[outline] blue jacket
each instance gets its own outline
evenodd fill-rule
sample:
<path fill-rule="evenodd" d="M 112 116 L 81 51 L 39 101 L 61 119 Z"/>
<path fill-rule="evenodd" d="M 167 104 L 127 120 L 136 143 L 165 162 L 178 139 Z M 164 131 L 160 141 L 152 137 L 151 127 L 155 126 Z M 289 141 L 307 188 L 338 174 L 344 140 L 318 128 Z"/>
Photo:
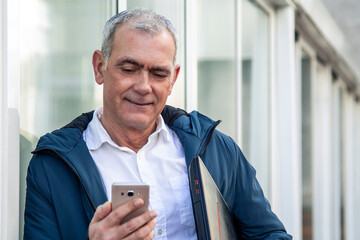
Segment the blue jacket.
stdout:
<path fill-rule="evenodd" d="M 82 136 L 83 132 L 92 118 L 93 112 L 82 115 L 64 127 L 51 133 L 47 134 L 40 139 L 28 168 L 25 216 L 24 239 L 87 239 L 88 227 L 97 206 L 107 201 L 107 197 L 102 185 L 101 177 L 85 143 Z M 181 110 L 166 106 L 161 114 L 169 127 L 176 133 L 184 147 L 186 162 L 188 166 L 194 157 L 200 155 L 223 195 L 236 219 L 240 236 L 244 239 L 291 239 L 291 236 L 287 234 L 281 222 L 271 210 L 268 202 L 265 198 L 260 186 L 255 177 L 255 171 L 245 158 L 238 146 L 233 140 L 215 129 L 218 122 L 213 121 L 197 112 L 187 113 Z"/>

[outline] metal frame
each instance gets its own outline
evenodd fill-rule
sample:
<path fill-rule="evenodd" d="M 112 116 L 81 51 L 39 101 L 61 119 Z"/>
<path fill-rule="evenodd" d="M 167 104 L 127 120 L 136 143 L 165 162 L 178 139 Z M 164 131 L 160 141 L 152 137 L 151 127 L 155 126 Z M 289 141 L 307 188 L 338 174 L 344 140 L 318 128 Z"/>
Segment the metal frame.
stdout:
<path fill-rule="evenodd" d="M 198 59 L 197 54 L 198 53 L 197 38 L 198 31 L 197 30 L 197 2 L 190 0 L 185 0 L 185 96 L 185 105 L 188 112 L 198 109 L 198 82 L 197 59 Z"/>

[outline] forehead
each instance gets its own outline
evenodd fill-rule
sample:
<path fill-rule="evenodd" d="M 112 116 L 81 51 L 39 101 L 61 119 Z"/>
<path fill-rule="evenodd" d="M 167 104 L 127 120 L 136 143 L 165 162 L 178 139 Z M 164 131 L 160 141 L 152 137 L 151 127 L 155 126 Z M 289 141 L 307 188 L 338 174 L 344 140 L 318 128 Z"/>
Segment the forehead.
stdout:
<path fill-rule="evenodd" d="M 161 30 L 155 33 L 146 32 L 132 28 L 128 23 L 119 27 L 118 28 L 115 33 L 112 45 L 112 53 L 117 52 L 130 52 L 140 54 L 142 51 L 144 54 L 153 54 L 166 56 L 170 56 L 171 60 L 173 61 L 175 56 L 176 50 L 175 41 L 171 33 L 167 29 Z"/>

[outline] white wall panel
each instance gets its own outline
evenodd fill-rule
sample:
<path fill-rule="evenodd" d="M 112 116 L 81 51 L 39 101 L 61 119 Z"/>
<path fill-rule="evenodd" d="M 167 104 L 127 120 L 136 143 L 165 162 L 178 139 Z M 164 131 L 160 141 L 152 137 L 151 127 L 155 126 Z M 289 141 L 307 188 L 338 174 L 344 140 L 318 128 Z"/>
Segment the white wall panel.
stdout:
<path fill-rule="evenodd" d="M 301 182 L 300 150 L 299 143 L 300 136 L 299 129 L 299 118 L 297 109 L 299 98 L 299 93 L 295 86 L 297 86 L 295 74 L 295 43 L 294 39 L 295 23 L 294 9 L 290 6 L 276 10 L 275 25 L 276 32 L 275 35 L 275 76 L 272 88 L 273 89 L 272 118 L 272 160 L 272 205 L 273 209 L 278 215 L 285 225 L 288 232 L 296 239 L 301 239 L 301 198 L 300 194 Z"/>
<path fill-rule="evenodd" d="M 344 106 L 343 104 L 344 112 L 344 170 L 344 190 L 345 224 L 345 232 L 346 240 L 357 240 L 358 236 L 355 234 L 357 226 L 356 226 L 354 221 L 356 217 L 355 206 L 359 202 L 355 202 L 355 184 L 354 180 L 355 176 L 354 153 L 354 145 L 353 143 L 354 139 L 353 134 L 354 118 L 353 97 L 346 92 L 344 95 Z"/>
<path fill-rule="evenodd" d="M 20 74 L 19 67 L 18 36 L 18 30 L 19 18 L 18 14 L 19 4 L 18 0 L 6 1 L 0 2 L 0 14 L 1 18 L 0 23 L 1 44 L 0 49 L 1 66 L 0 71 L 1 88 L 0 101 L 1 105 L 0 110 L 1 122 L 0 139 L 0 155 L 0 210 L 1 214 L 0 225 L 0 233 L 1 239 L 19 239 L 19 116 L 18 109 L 19 87 L 19 78 Z"/>
<path fill-rule="evenodd" d="M 353 101 L 354 115 L 353 129 L 354 139 L 353 145 L 354 153 L 353 157 L 354 165 L 354 180 L 353 178 L 354 186 L 354 220 L 353 218 L 355 228 L 354 229 L 354 234 L 358 239 L 360 235 L 360 200 L 360 144 L 360 103 L 355 101 Z"/>
<path fill-rule="evenodd" d="M 332 172 L 334 166 L 333 155 L 330 149 L 332 149 L 332 94 L 331 83 L 332 85 L 331 68 L 328 66 L 324 66 L 318 63 L 317 74 L 317 78 L 315 79 L 317 87 L 315 89 L 313 107 L 314 105 L 314 132 L 315 136 L 314 147 L 314 172 L 313 176 L 314 182 L 314 214 L 313 235 L 315 240 L 329 239 L 329 240 L 333 239 L 334 233 L 333 234 L 334 226 L 332 226 L 333 212 L 333 199 L 332 194 L 334 181 Z"/>
<path fill-rule="evenodd" d="M 341 209 L 342 179 L 341 181 L 342 173 L 341 174 L 342 168 L 341 143 L 342 139 L 341 122 L 341 105 L 340 84 L 340 78 L 333 84 L 332 89 L 332 135 L 331 139 L 332 143 L 331 149 L 331 153 L 333 157 L 333 166 L 332 171 L 333 185 L 332 189 L 333 189 L 331 198 L 333 199 L 333 218 L 331 219 L 331 223 L 333 227 L 333 240 L 341 240 Z"/>

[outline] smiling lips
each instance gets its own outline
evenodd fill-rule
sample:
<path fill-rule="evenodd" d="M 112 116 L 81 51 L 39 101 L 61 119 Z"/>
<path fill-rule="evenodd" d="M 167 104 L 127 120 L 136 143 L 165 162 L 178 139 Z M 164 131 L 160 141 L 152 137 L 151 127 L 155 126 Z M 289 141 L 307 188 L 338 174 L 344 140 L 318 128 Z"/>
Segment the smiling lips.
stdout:
<path fill-rule="evenodd" d="M 140 106 L 145 106 L 153 104 L 151 103 L 153 102 L 147 102 L 149 103 L 145 102 L 144 102 L 133 100 L 126 98 L 126 100 L 133 104 Z"/>

